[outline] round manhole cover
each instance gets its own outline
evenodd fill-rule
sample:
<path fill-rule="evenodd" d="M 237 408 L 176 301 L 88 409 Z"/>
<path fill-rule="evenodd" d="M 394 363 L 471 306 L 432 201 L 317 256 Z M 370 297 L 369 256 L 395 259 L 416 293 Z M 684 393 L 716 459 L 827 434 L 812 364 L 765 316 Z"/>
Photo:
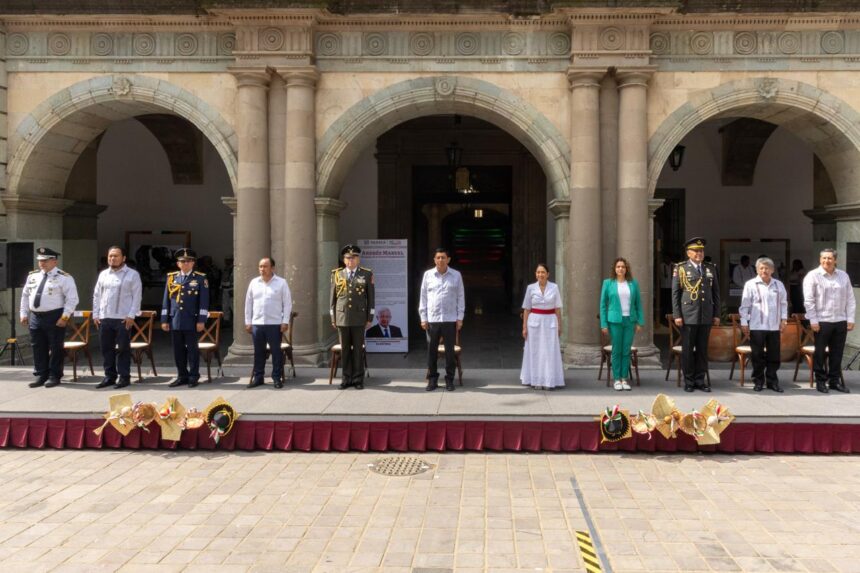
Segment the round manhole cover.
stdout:
<path fill-rule="evenodd" d="M 431 469 L 431 465 L 416 457 L 399 456 L 397 457 L 391 457 L 381 458 L 370 464 L 369 468 L 376 473 L 388 476 L 413 476 Z"/>

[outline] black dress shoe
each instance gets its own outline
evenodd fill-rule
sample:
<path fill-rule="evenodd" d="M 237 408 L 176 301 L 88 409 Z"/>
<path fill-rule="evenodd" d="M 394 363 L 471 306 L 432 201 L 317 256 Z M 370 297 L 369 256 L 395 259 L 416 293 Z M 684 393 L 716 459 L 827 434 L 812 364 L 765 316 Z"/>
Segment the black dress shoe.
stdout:
<path fill-rule="evenodd" d="M 107 377 L 105 377 L 100 383 L 96 385 L 96 388 L 99 389 L 105 388 L 111 386 L 113 386 L 116 382 L 115 380 Z"/>
<path fill-rule="evenodd" d="M 780 384 L 773 384 L 770 389 L 777 393 L 784 393 L 784 390 L 778 385 Z"/>
<path fill-rule="evenodd" d="M 343 390 L 350 388 L 352 385 L 351 383 L 345 380 L 340 383 L 339 387 L 342 391 Z"/>
<path fill-rule="evenodd" d="M 825 394 L 829 393 L 828 387 L 827 387 L 826 383 L 821 382 L 817 382 L 816 384 L 816 388 L 818 392 L 825 393 Z"/>
<path fill-rule="evenodd" d="M 198 386 L 199 384 L 199 380 L 197 379 L 189 379 L 188 384 L 189 388 L 193 388 Z"/>
<path fill-rule="evenodd" d="M 264 381 L 261 379 L 253 379 L 248 383 L 247 388 L 253 388 L 264 385 Z"/>
<path fill-rule="evenodd" d="M 27 385 L 31 388 L 36 388 L 45 385 L 47 378 L 41 378 L 41 377 Z"/>
<path fill-rule="evenodd" d="M 116 383 L 114 387 L 115 389 L 119 389 L 124 388 L 130 386 L 130 379 L 126 378 L 120 378 Z"/>
<path fill-rule="evenodd" d="M 758 383 L 755 383 L 753 390 L 756 392 L 760 392 L 763 390 L 763 386 L 762 384 L 757 382 Z"/>
<path fill-rule="evenodd" d="M 701 390 L 704 392 L 709 393 L 712 391 L 710 386 L 709 384 L 701 387 Z"/>
<path fill-rule="evenodd" d="M 56 378 L 50 378 L 45 384 L 45 388 L 50 388 L 58 386 L 61 382 L 60 379 Z"/>
<path fill-rule="evenodd" d="M 362 381 L 360 381 L 352 385 L 358 390 L 362 390 L 364 389 L 364 385 Z"/>
<path fill-rule="evenodd" d="M 434 391 L 437 389 L 438 385 L 438 381 L 436 379 L 432 379 L 430 380 L 429 380 L 425 389 L 427 391 Z"/>
<path fill-rule="evenodd" d="M 691 393 L 694 392 L 695 388 L 694 387 L 689 385 L 685 385 L 684 387 L 684 391 L 687 392 Z"/>
<path fill-rule="evenodd" d="M 839 392 L 846 393 L 850 393 L 850 391 L 845 385 L 845 384 L 840 382 L 834 385 L 830 386 L 830 388 Z"/>
<path fill-rule="evenodd" d="M 186 385 L 189 383 L 187 379 L 178 378 L 171 383 L 167 386 L 172 388 L 177 387 L 182 385 Z"/>
<path fill-rule="evenodd" d="M 282 389 L 284 386 L 284 384 L 282 380 L 275 380 L 274 383 L 274 388 L 277 389 Z"/>
<path fill-rule="evenodd" d="M 446 378 L 446 384 L 445 382 L 446 387 L 446 391 L 453 391 L 456 389 L 455 388 L 453 380 L 447 380 Z"/>

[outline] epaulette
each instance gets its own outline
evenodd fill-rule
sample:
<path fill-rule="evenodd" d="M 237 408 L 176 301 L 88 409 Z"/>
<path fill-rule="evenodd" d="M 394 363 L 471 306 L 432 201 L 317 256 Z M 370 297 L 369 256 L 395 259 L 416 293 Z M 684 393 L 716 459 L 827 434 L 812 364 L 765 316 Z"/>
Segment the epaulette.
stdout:
<path fill-rule="evenodd" d="M 35 269 L 31 271 L 27 274 L 32 274 L 39 273 L 40 271 L 40 269 Z"/>
<path fill-rule="evenodd" d="M 331 273 L 334 274 L 338 272 L 343 267 L 339 267 L 331 270 Z"/>
<path fill-rule="evenodd" d="M 197 271 L 193 271 L 194 274 L 202 276 L 206 276 L 206 273 L 201 272 Z"/>
<path fill-rule="evenodd" d="M 369 272 L 372 272 L 372 270 L 368 268 L 364 267 L 360 267 L 362 266 L 358 267 L 362 270 Z"/>
<path fill-rule="evenodd" d="M 64 276 L 70 276 L 69 273 L 66 272 L 60 269 L 57 269 L 58 273 Z"/>
<path fill-rule="evenodd" d="M 167 275 L 170 276 L 176 275 L 179 274 L 179 271 L 174 271 L 172 272 L 168 272 Z"/>

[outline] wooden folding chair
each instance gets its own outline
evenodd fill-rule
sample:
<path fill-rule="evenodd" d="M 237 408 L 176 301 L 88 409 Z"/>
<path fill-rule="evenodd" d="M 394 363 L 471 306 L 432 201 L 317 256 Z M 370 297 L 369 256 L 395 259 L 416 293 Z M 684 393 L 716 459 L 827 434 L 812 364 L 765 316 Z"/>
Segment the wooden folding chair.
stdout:
<path fill-rule="evenodd" d="M 133 362 L 136 364 L 138 372 L 138 382 L 142 381 L 142 374 L 141 367 L 144 353 L 149 357 L 152 369 L 153 376 L 157 376 L 157 373 L 152 351 L 152 332 L 155 319 L 158 315 L 157 311 L 142 311 L 135 321 L 132 325 L 133 332 L 130 341 L 130 348 Z"/>
<path fill-rule="evenodd" d="M 600 332 L 601 361 L 598 378 L 599 381 L 602 376 L 603 365 L 606 364 L 607 372 L 606 386 L 609 387 L 612 381 L 612 359 L 611 361 L 612 347 L 611 340 L 609 335 L 603 333 L 602 328 Z M 634 374 L 636 381 L 636 386 L 640 386 L 640 377 L 638 367 L 638 348 L 631 345 L 630 372 L 631 380 Z"/>
<path fill-rule="evenodd" d="M 294 361 L 293 348 L 293 335 L 295 318 L 298 316 L 298 312 L 292 311 L 290 317 L 287 331 L 281 334 L 280 350 L 282 353 L 284 366 L 286 363 L 289 359 L 293 379 L 297 377 Z M 267 343 L 266 359 L 268 359 L 272 350 Z M 253 378 L 253 367 L 252 365 L 251 377 Z"/>
<path fill-rule="evenodd" d="M 456 330 L 454 349 L 456 367 L 458 372 L 458 384 L 463 387 L 462 376 L 461 355 L 462 349 L 460 342 L 460 331 Z M 437 356 L 441 357 L 445 357 L 444 337 L 440 335 L 440 340 L 437 349 Z M 429 368 L 425 374 L 425 379 L 429 379 Z"/>
<path fill-rule="evenodd" d="M 206 363 L 207 371 L 207 382 L 211 382 L 211 363 L 213 355 L 216 357 L 219 369 L 217 374 L 221 377 L 224 376 L 220 351 L 220 329 L 223 316 L 223 312 L 217 311 L 211 311 L 209 315 L 199 338 L 198 343 L 199 352 Z"/>
<path fill-rule="evenodd" d="M 342 347 L 340 343 L 335 343 L 330 350 L 330 371 L 329 384 L 332 384 L 333 379 L 337 373 L 341 359 Z M 365 378 L 370 378 L 370 373 L 367 360 L 366 344 L 364 350 Z"/>
<path fill-rule="evenodd" d="M 791 316 L 798 322 L 800 330 L 800 340 L 797 357 L 795 363 L 795 370 L 793 380 L 796 382 L 801 361 L 805 361 L 809 370 L 809 384 L 811 388 L 815 386 L 815 382 L 813 365 L 815 348 L 814 343 L 814 332 L 809 324 L 805 319 L 805 314 L 800 313 L 796 313 Z M 825 358 L 829 353 L 829 347 L 825 349 Z"/>
<path fill-rule="evenodd" d="M 741 327 L 739 314 L 730 314 L 729 317 L 732 323 L 734 351 L 735 353 L 732 362 L 729 379 L 732 379 L 736 363 L 740 363 L 740 386 L 743 387 L 745 382 L 745 369 L 750 360 L 751 354 L 750 335 L 744 333 Z"/>
<path fill-rule="evenodd" d="M 73 380 L 77 381 L 77 354 L 80 350 L 86 355 L 92 376 L 94 372 L 91 354 L 88 348 L 92 321 L 92 311 L 75 311 L 68 323 L 68 326 L 72 327 L 72 331 L 68 339 L 64 341 L 63 347 L 65 356 L 71 359 L 73 366 Z"/>

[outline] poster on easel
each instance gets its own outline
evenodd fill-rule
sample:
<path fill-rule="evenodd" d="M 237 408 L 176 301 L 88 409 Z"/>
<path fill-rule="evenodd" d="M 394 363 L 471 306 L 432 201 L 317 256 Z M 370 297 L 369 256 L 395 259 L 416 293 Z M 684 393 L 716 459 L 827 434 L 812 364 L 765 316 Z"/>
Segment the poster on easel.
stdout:
<path fill-rule="evenodd" d="M 408 353 L 408 296 L 407 263 L 408 247 L 406 239 L 377 239 L 375 240 L 359 240 L 358 244 L 361 249 L 361 266 L 373 270 L 375 289 L 375 319 L 366 332 L 366 350 L 371 353 Z"/>

